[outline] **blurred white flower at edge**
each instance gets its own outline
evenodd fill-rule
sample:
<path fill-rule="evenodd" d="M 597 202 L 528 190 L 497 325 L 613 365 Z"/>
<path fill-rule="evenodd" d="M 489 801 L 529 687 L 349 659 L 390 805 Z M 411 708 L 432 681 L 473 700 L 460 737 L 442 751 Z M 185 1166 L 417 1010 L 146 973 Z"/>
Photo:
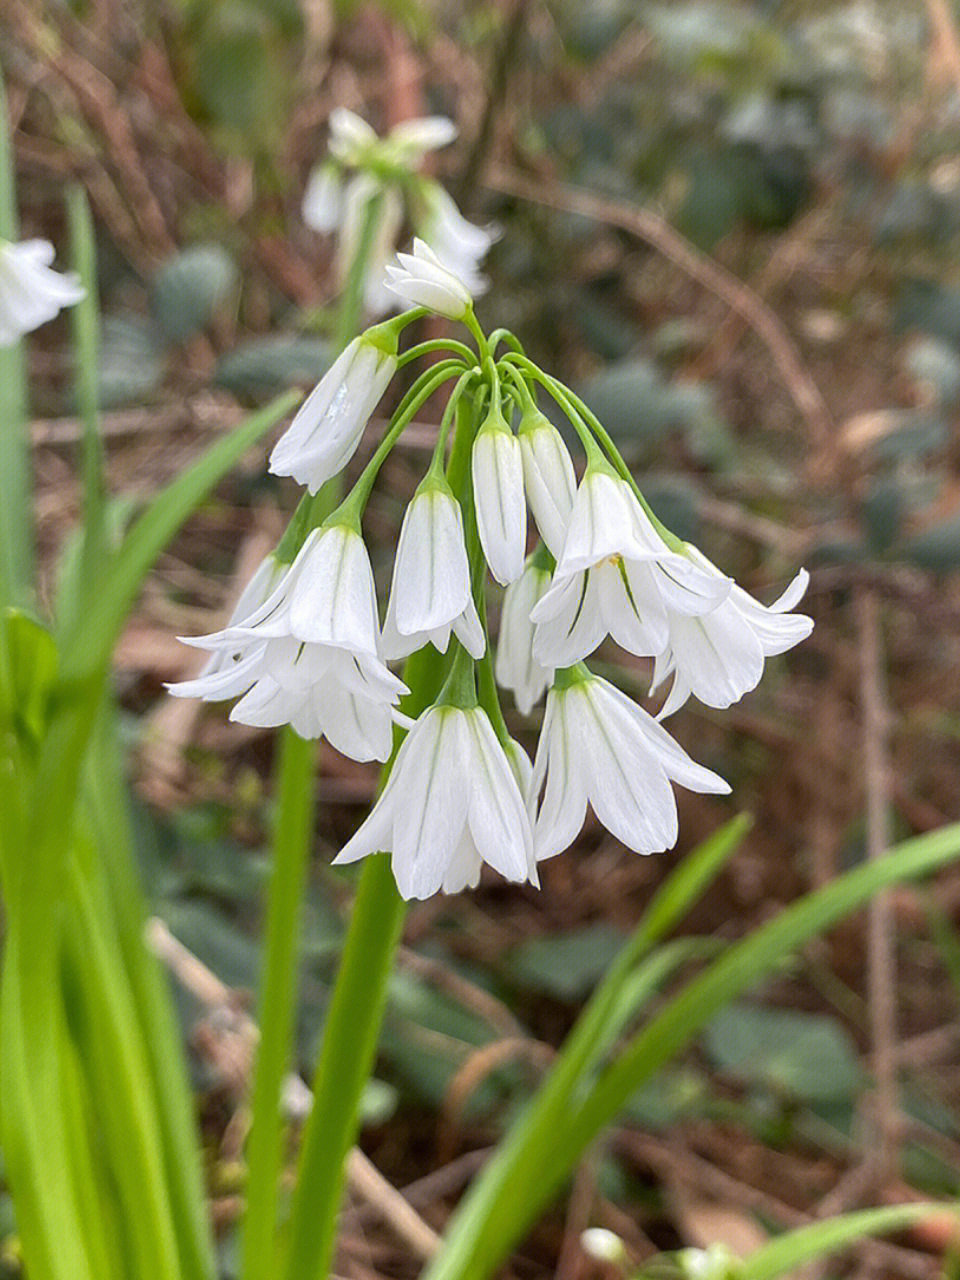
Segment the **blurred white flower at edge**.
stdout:
<path fill-rule="evenodd" d="M 359 247 L 371 202 L 379 200 L 378 221 L 371 240 L 363 294 L 365 308 L 371 316 L 380 316 L 398 305 L 386 284 L 386 267 L 396 250 L 405 221 L 417 237 L 428 245 L 442 266 L 460 278 L 473 297 L 483 293 L 488 285 L 479 268 L 499 233 L 498 228 L 470 223 L 440 183 L 418 172 L 428 154 L 449 144 L 457 135 L 456 125 L 444 116 L 433 116 L 403 121 L 382 138 L 358 115 L 341 106 L 330 113 L 329 155 L 312 170 L 303 198 L 302 213 L 305 224 L 316 233 L 337 235 L 336 264 L 338 282 L 342 288 Z"/>
<path fill-rule="evenodd" d="M 62 308 L 75 304 L 84 297 L 84 290 L 74 274 L 63 274 L 52 269 L 55 251 L 51 243 L 40 238 L 15 243 L 0 239 L 0 348 L 11 346 L 25 334 L 54 318 Z"/>

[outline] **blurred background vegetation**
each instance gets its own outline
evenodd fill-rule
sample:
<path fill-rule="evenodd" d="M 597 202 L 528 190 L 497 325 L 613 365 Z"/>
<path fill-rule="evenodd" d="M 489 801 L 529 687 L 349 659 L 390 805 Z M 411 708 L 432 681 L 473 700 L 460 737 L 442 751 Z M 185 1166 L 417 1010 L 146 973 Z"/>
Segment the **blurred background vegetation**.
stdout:
<path fill-rule="evenodd" d="M 761 688 L 727 713 L 690 705 L 670 723 L 681 742 L 733 783 L 732 800 L 680 795 L 683 849 L 742 807 L 757 816 L 751 837 L 688 927 L 714 949 L 893 839 L 960 819 L 960 45 L 951 0 L 746 0 L 736 3 L 545 0 L 396 0 L 378 5 L 317 0 L 2 0 L 3 50 L 25 233 L 64 242 L 63 184 L 74 178 L 87 187 L 97 226 L 104 317 L 100 380 L 113 490 L 119 504 L 152 491 L 252 404 L 293 383 L 311 387 L 327 364 L 335 301 L 329 244 L 303 227 L 299 202 L 332 106 L 348 105 L 380 128 L 435 111 L 456 119 L 461 137 L 436 163 L 469 217 L 501 225 L 480 317 L 516 330 L 534 357 L 580 391 L 611 430 L 660 516 L 766 601 L 805 563 L 811 570 L 812 640 L 771 664 Z M 767 1230 L 875 1200 L 960 1191 L 960 870 L 836 930 L 750 1000 L 720 1013 L 695 1051 L 636 1096 L 612 1139 L 583 1166 L 569 1197 L 511 1264 L 516 1277 L 600 1275 L 575 1246 L 581 1227 L 599 1221 L 621 1233 L 635 1255 L 720 1240 L 745 1253 Z M 272 737 L 226 721 L 225 709 L 166 700 L 161 683 L 191 674 L 193 657 L 174 636 L 213 630 L 296 501 L 292 486 L 268 476 L 258 449 L 161 560 L 117 657 L 145 878 L 158 915 L 195 960 L 171 952 L 190 1041 L 228 1276 L 250 1038 L 243 1012 L 255 981 Z M 575 850 L 544 866 L 542 893 L 489 882 L 477 893 L 426 902 L 411 912 L 362 1146 L 435 1228 L 526 1093 L 674 855 L 637 859 L 589 823 Z M 326 865 L 371 800 L 376 774 L 324 750 L 318 784 L 321 805 L 303 963 L 302 1066 L 313 1058 L 352 879 Z M 49 581 L 78 506 L 68 462 L 77 437 L 62 319 L 31 344 L 40 535 Z M 417 1262 L 359 1192 L 347 1209 L 340 1275 L 414 1275 Z M 868 1246 L 822 1275 L 944 1275 L 946 1241 L 930 1228 Z M 387 467 L 366 525 L 378 572 L 388 576 L 398 519 L 422 458 L 400 452 Z M 0 1269 L 18 1275 L 9 1200 L 0 1196 Z M 618 678 L 642 698 L 650 670 L 629 658 Z M 414 450 L 432 440 L 428 421 L 411 433 Z M 227 985 L 208 991 L 196 959 Z"/>

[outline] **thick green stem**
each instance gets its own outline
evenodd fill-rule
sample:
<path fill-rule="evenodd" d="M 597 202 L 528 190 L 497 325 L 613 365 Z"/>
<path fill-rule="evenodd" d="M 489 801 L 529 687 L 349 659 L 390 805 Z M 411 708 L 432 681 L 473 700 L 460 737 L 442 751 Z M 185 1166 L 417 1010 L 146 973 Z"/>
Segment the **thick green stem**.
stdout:
<path fill-rule="evenodd" d="M 364 866 L 327 1018 L 313 1083 L 314 1102 L 303 1140 L 287 1240 L 286 1258 L 278 1274 L 286 1280 L 327 1280 L 333 1250 L 347 1155 L 358 1131 L 360 1099 L 372 1069 L 395 950 L 400 937 L 406 906 L 398 894 L 388 857 L 375 854 Z M 410 691 L 401 708 L 414 718 L 435 700 L 444 668 L 429 645 L 409 658 L 403 675 Z M 393 755 L 382 772 L 381 787 L 385 782 L 404 733 L 397 729 Z"/>
<path fill-rule="evenodd" d="M 368 859 L 363 869 L 342 960 L 327 1017 L 313 1084 L 313 1106 L 304 1136 L 292 1210 L 285 1263 L 281 1274 L 289 1280 L 326 1280 L 334 1244 L 346 1157 L 356 1136 L 360 1100 L 373 1063 L 392 964 L 405 913 L 405 904 L 397 892 L 388 857 L 379 854 Z"/>
<path fill-rule="evenodd" d="M 297 986 L 298 943 L 315 807 L 313 780 L 316 746 L 288 730 L 282 735 L 278 779 L 278 810 L 268 902 L 265 959 L 259 998 L 259 1023 L 261 1034 L 252 1099 L 252 1124 L 247 1146 L 248 1165 L 251 1170 L 243 1228 L 242 1275 L 245 1280 L 271 1276 L 274 1270 L 278 1208 L 277 1195 L 282 1163 L 283 1119 L 280 1106 L 284 1077 L 289 1069 Z"/>
<path fill-rule="evenodd" d="M 0 349 L 0 606 L 29 604 L 33 596 L 33 538 L 32 483 L 27 422 L 27 392 L 25 362 L 22 344 L 18 342 Z M 0 241 L 17 239 L 17 228 L 13 160 L 8 131 L 3 83 L 0 79 Z"/>
<path fill-rule="evenodd" d="M 100 426 L 98 372 L 100 338 L 97 296 L 95 243 L 89 206 L 84 190 L 77 185 L 68 192 L 68 207 L 74 267 L 87 293 L 73 309 L 71 317 L 74 340 L 77 406 L 83 425 L 81 468 L 83 488 L 84 542 L 83 546 L 84 580 L 93 584 L 103 553 L 103 444 Z"/>

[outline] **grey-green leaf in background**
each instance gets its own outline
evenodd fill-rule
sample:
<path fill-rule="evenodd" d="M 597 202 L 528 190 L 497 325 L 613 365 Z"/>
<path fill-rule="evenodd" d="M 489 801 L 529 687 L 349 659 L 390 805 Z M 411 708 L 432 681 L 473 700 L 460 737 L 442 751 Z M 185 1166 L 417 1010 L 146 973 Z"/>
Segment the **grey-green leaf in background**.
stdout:
<path fill-rule="evenodd" d="M 102 322 L 99 370 L 99 401 L 102 408 L 111 409 L 139 403 L 157 387 L 165 371 L 167 359 L 167 347 L 163 333 L 152 320 L 129 312 L 105 315 Z"/>
<path fill-rule="evenodd" d="M 330 365 L 332 358 L 330 344 L 322 339 L 310 336 L 285 334 L 253 339 L 242 343 L 222 357 L 217 366 L 215 379 L 218 384 L 239 397 L 256 398 L 276 393 L 292 385 L 310 386 L 318 380 Z"/>
<path fill-rule="evenodd" d="M 218 306 L 236 285 L 239 273 L 231 256 L 218 244 L 193 245 L 174 254 L 157 270 L 152 283 L 151 302 L 153 313 L 165 334 L 172 342 L 182 342 L 208 326 Z"/>
<path fill-rule="evenodd" d="M 740 1002 L 724 1008 L 705 1029 L 704 1048 L 715 1066 L 748 1083 L 769 1087 L 802 1100 L 827 1101 L 851 1097 L 863 1082 L 855 1049 L 849 1036 L 835 1020 L 819 1015 Z"/>

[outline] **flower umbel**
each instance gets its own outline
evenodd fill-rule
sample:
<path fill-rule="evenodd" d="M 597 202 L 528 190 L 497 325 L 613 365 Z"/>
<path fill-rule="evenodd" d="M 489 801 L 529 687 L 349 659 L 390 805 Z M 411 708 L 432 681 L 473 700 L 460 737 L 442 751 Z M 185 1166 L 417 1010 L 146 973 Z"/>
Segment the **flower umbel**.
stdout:
<path fill-rule="evenodd" d="M 54 318 L 62 308 L 73 305 L 83 298 L 84 290 L 74 275 L 58 273 L 51 267 L 56 252 L 47 240 L 34 239 L 16 243 L 0 240 L 0 347 L 10 346 L 22 336 Z"/>
<path fill-rule="evenodd" d="M 514 771 L 484 711 L 478 707 L 466 709 L 444 705 L 432 707 L 418 719 L 401 746 L 385 789 L 367 819 L 333 862 L 345 864 L 383 850 L 390 853 L 399 892 L 406 898 L 426 898 L 441 890 L 451 894 L 476 885 L 484 861 L 508 880 L 538 884 L 530 823 Z"/>
<path fill-rule="evenodd" d="M 591 807 L 598 821 L 628 848 L 645 855 L 673 847 L 679 832 L 674 784 L 703 793 L 726 794 L 727 782 L 692 759 L 659 722 L 691 696 L 724 708 L 758 684 L 767 660 L 808 636 L 813 622 L 794 610 L 808 582 L 802 570 L 777 602 L 764 607 L 694 547 L 668 531 L 648 506 L 607 431 L 575 394 L 537 368 L 505 329 L 485 335 L 473 310 L 469 271 L 459 278 L 419 239 L 388 271 L 388 287 L 413 308 L 355 338 L 331 367 L 272 451 L 271 471 L 295 477 L 313 493 L 347 464 L 394 372 L 420 358 L 431 361 L 407 386 L 352 490 L 319 528 L 314 500 L 306 497 L 276 553 L 264 562 L 223 630 L 191 641 L 212 655 L 199 677 L 171 687 L 175 695 L 238 699 L 231 717 L 256 726 L 289 723 L 303 736 L 320 737 L 356 760 L 387 760 L 403 732 L 385 789 L 368 817 L 335 861 L 344 864 L 386 850 L 401 894 L 412 899 L 476 886 L 484 861 L 510 881 L 537 883 L 537 864 L 573 844 Z M 429 399 L 447 383 L 452 385 L 424 473 L 401 519 L 382 634 L 371 565 L 360 531 L 364 513 L 390 452 Z M 654 660 L 654 685 L 672 676 L 672 688 L 657 719 L 582 663 L 608 636 L 633 655 Z M 343 191 L 328 172 L 314 181 L 318 218 L 331 217 L 336 202 L 366 199 L 374 181 L 362 166 L 385 143 L 349 114 L 336 120 L 338 162 L 362 167 Z M 534 763 L 506 726 L 497 689 L 509 689 L 524 716 L 548 692 Z M 469 341 L 429 337 L 400 354 L 399 338 L 424 307 L 463 323 Z M 443 142 L 443 121 L 427 119 L 391 136 L 395 164 Z M 568 418 L 587 455 L 579 486 L 568 447 L 535 398 L 546 391 Z M 495 649 L 486 630 L 490 581 L 505 587 Z M 413 693 L 388 668 L 386 662 L 409 657 Z M 542 540 L 528 552 L 528 503 Z M 459 223 L 442 201 L 450 237 Z"/>

